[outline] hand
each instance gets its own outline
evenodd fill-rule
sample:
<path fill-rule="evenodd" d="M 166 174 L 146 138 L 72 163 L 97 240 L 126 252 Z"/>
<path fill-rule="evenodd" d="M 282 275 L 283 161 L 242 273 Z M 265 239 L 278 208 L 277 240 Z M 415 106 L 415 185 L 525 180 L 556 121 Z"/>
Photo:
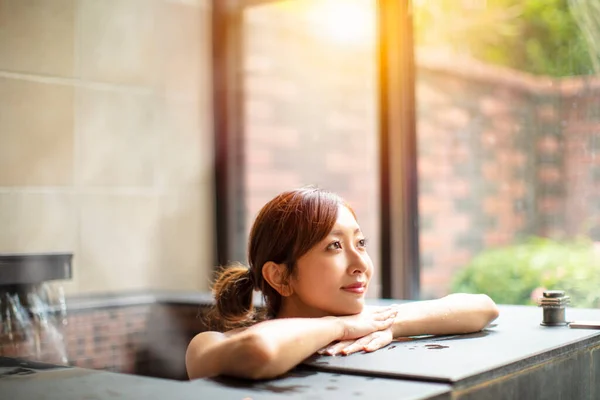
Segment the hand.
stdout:
<path fill-rule="evenodd" d="M 392 307 L 384 307 L 373 310 L 365 310 L 359 314 L 348 316 L 338 317 L 344 326 L 343 333 L 339 340 L 343 341 L 363 338 L 364 337 L 372 333 L 386 330 L 392 326 L 397 314 L 397 310 Z"/>
<path fill-rule="evenodd" d="M 360 351 L 372 352 L 386 346 L 393 341 L 393 335 L 391 329 L 387 329 L 373 332 L 363 337 L 356 340 L 345 340 L 332 344 L 318 352 L 319 354 L 326 355 L 338 355 L 336 354 L 348 355 Z"/>

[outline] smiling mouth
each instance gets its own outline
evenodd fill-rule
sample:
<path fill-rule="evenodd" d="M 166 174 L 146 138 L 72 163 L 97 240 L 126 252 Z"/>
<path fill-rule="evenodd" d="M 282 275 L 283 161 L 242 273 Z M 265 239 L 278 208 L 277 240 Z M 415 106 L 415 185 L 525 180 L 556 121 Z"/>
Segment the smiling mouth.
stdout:
<path fill-rule="evenodd" d="M 348 292 L 357 294 L 361 294 L 365 293 L 366 289 L 366 285 L 364 284 L 355 284 L 344 287 L 341 288 L 341 289 Z"/>

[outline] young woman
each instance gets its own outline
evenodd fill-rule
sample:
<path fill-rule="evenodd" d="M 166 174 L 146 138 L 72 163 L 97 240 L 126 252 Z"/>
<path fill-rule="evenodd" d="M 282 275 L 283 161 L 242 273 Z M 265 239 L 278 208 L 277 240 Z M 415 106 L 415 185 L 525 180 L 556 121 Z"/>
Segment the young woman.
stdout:
<path fill-rule="evenodd" d="M 282 193 L 265 205 L 259 213 L 251 230 L 248 255 L 249 267 L 238 265 L 224 269 L 213 288 L 216 303 L 214 319 L 224 327 L 225 333 L 210 331 L 200 333 L 190 342 L 186 356 L 186 366 L 190 379 L 223 375 L 255 379 L 273 378 L 288 371 L 316 352 L 329 355 L 348 354 L 358 351 L 374 351 L 390 343 L 394 338 L 428 334 L 451 334 L 475 332 L 481 330 L 498 316 L 498 311 L 493 301 L 486 295 L 454 294 L 436 300 L 413 302 L 387 307 L 364 307 L 364 297 L 373 274 L 373 265 L 366 249 L 366 240 L 349 205 L 335 194 L 311 187 Z M 253 308 L 252 298 L 254 289 L 262 292 L 265 304 L 261 314 Z"/>

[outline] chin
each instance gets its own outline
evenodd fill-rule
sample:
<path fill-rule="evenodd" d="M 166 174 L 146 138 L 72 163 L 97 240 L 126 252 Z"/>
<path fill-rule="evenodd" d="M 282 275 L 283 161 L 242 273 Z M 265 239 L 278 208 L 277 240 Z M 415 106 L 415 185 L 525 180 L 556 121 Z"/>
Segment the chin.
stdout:
<path fill-rule="evenodd" d="M 364 308 L 364 300 L 359 301 L 353 304 L 346 304 L 338 309 L 339 312 L 335 313 L 334 315 L 340 316 L 349 315 L 353 315 L 358 314 L 362 312 Z"/>

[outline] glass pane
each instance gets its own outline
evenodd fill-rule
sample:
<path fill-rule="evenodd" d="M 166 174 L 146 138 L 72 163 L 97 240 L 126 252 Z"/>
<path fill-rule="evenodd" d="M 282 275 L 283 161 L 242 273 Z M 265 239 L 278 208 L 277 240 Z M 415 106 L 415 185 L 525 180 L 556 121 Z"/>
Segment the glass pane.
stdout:
<path fill-rule="evenodd" d="M 468 0 L 457 1 L 415 0 L 418 117 L 420 237 L 422 293 L 424 297 L 438 297 L 453 291 L 482 292 L 490 294 L 497 302 L 507 304 L 533 304 L 545 289 L 563 289 L 576 307 L 600 307 L 600 138 L 600 3 L 595 0 Z"/>
<path fill-rule="evenodd" d="M 369 238 L 370 255 L 377 267 L 379 258 L 377 237 L 379 233 L 377 109 L 377 87 L 375 37 L 375 2 L 371 0 L 296 0 L 271 3 L 247 8 L 243 13 L 244 90 L 245 178 L 246 236 L 259 209 L 278 192 L 306 185 L 314 185 L 339 193 L 354 207 L 363 231 Z M 370 297 L 380 293 L 376 278 L 370 288 Z"/>

